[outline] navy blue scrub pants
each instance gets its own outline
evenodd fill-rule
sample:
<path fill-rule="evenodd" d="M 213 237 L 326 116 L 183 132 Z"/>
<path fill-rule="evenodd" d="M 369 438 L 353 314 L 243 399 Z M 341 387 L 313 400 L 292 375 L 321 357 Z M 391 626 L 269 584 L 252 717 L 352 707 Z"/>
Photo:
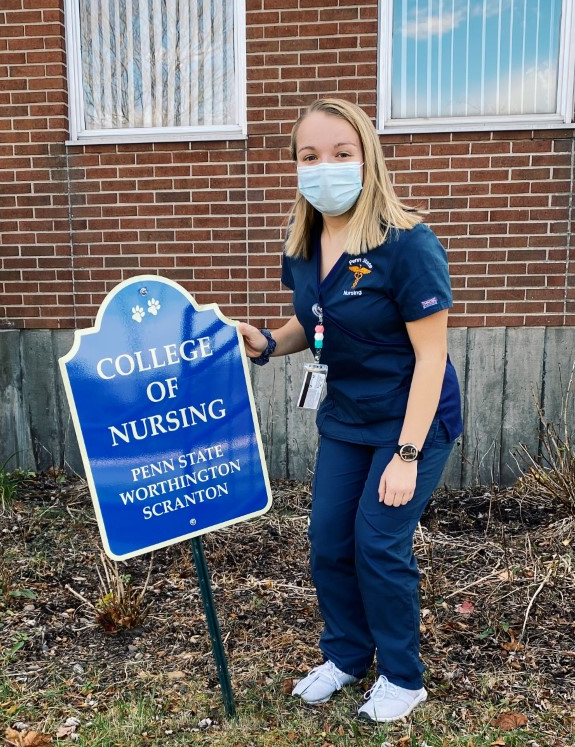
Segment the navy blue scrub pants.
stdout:
<path fill-rule="evenodd" d="M 443 424 L 434 419 L 424 446 L 424 459 L 419 462 L 415 494 L 408 504 L 398 507 L 389 507 L 378 501 L 379 481 L 396 448 L 395 444 L 387 446 L 362 445 L 321 437 L 318 450 L 309 533 L 311 545 L 311 570 L 325 627 L 319 642 L 323 656 L 346 673 L 360 677 L 365 675 L 377 653 L 377 672 L 394 684 L 410 689 L 421 689 L 424 668 L 419 659 L 420 612 L 419 601 L 419 572 L 413 550 L 413 534 L 431 495 L 438 483 L 452 447 Z"/>

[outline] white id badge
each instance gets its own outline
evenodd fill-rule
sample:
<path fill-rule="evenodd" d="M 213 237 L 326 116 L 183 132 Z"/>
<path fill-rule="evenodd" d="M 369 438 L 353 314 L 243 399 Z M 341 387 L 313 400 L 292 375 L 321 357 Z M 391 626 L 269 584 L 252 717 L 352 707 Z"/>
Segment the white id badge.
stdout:
<path fill-rule="evenodd" d="M 318 409 L 321 397 L 326 381 L 328 368 L 327 365 L 316 363 L 308 363 L 304 365 L 304 378 L 303 383 L 298 400 L 297 407 L 312 410 Z"/>

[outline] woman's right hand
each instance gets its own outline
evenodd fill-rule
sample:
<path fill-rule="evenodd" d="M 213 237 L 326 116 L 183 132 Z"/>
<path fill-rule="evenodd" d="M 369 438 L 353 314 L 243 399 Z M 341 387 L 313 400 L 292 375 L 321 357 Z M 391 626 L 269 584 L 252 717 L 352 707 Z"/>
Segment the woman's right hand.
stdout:
<path fill-rule="evenodd" d="M 243 337 L 246 355 L 251 358 L 257 358 L 263 353 L 267 346 L 268 342 L 267 338 L 261 333 L 259 329 L 245 322 L 240 322 L 238 325 L 238 331 Z"/>

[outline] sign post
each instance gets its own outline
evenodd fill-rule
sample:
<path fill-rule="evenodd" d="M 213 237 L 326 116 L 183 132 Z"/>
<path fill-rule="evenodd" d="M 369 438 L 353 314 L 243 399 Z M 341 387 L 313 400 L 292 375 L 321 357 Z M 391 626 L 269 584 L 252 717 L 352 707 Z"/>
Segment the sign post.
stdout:
<path fill-rule="evenodd" d="M 235 703 L 224 649 L 210 582 L 201 536 L 192 538 L 191 543 L 204 608 L 213 652 L 222 694 L 225 711 L 228 717 L 233 717 L 235 713 Z"/>
<path fill-rule="evenodd" d="M 271 506 L 271 494 L 243 343 L 235 322 L 223 316 L 215 304 L 199 307 L 183 287 L 163 277 L 143 275 L 123 282 L 110 292 L 100 307 L 94 328 L 76 332 L 73 348 L 59 362 L 105 552 L 113 560 L 122 560 L 190 539 L 228 716 L 234 714 L 234 703 L 200 535 L 263 514 Z"/>

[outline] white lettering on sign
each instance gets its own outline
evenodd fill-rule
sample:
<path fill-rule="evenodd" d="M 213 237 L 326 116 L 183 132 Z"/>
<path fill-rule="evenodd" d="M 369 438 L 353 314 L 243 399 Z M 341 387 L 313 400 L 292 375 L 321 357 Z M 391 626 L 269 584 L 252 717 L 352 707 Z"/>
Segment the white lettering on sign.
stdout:
<path fill-rule="evenodd" d="M 97 364 L 96 369 L 99 377 L 105 380 L 111 380 L 118 376 L 128 376 L 137 371 L 142 372 L 177 364 L 183 360 L 191 362 L 199 358 L 205 358 L 214 355 L 209 337 L 200 337 L 197 341 L 193 339 L 185 340 L 178 345 L 174 343 L 166 345 L 161 348 L 151 348 L 146 351 L 137 351 L 133 353 L 124 353 L 114 358 L 103 358 Z"/>
<path fill-rule="evenodd" d="M 198 421 L 207 423 L 208 419 L 218 420 L 226 416 L 226 410 L 222 399 L 215 399 L 208 403 L 203 402 L 197 406 L 190 405 L 179 409 L 169 411 L 163 416 L 159 414 L 147 416 L 138 420 L 134 420 L 123 423 L 119 426 L 109 426 L 113 446 L 119 446 L 119 440 L 129 444 L 132 439 L 140 440 L 197 425 Z"/>
<path fill-rule="evenodd" d="M 192 466 L 201 462 L 211 461 L 212 459 L 224 456 L 223 455 L 223 448 L 221 444 L 217 444 L 212 446 L 185 454 L 183 454 L 178 457 L 178 462 L 181 469 L 185 468 L 188 464 Z"/>
<path fill-rule="evenodd" d="M 119 494 L 124 505 L 132 504 L 136 501 L 144 501 L 148 499 L 157 497 L 192 486 L 217 479 L 242 470 L 238 459 L 208 467 L 204 467 L 189 474 L 181 475 L 146 485 L 142 485 L 132 490 L 126 491 Z"/>
<path fill-rule="evenodd" d="M 190 506 L 194 506 L 198 503 L 202 503 L 206 500 L 211 500 L 229 494 L 227 482 L 195 491 L 190 494 L 185 494 L 174 499 L 168 499 L 143 508 L 144 519 L 161 516 L 164 514 L 173 512 Z"/>
<path fill-rule="evenodd" d="M 211 461 L 214 459 L 223 457 L 223 448 L 222 444 L 216 444 L 205 448 L 179 455 L 177 458 L 177 466 L 181 469 L 201 463 Z M 145 480 L 176 470 L 175 457 L 167 459 L 163 459 L 155 463 L 145 465 L 131 469 L 133 482 Z"/>

